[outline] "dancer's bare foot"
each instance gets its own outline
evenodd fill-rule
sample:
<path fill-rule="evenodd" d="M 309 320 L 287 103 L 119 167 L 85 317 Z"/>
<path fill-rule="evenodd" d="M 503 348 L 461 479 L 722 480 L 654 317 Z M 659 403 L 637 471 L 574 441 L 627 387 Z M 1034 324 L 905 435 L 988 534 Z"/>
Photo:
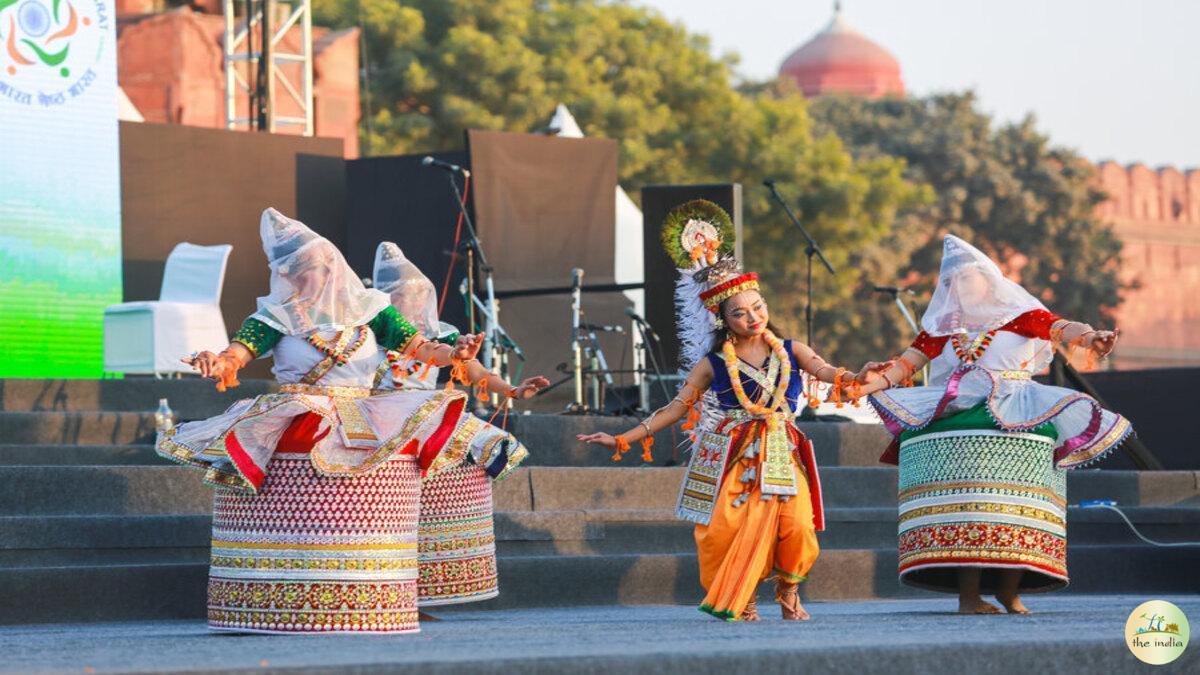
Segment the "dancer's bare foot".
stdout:
<path fill-rule="evenodd" d="M 1023 603 L 1019 595 L 1005 596 L 997 593 L 996 600 L 1001 603 L 1007 612 L 1011 614 L 1031 614 L 1031 611 Z"/>
<path fill-rule="evenodd" d="M 980 597 L 968 598 L 960 598 L 958 613 L 961 614 L 989 615 L 1002 613 L 1001 609 L 992 604 L 985 601 Z"/>

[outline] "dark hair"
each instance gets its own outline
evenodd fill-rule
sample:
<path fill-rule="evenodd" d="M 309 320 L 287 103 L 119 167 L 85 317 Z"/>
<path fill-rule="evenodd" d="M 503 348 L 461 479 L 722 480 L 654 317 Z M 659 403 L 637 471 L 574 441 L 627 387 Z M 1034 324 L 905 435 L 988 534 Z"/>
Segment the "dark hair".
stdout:
<path fill-rule="evenodd" d="M 709 351 L 714 353 L 718 351 L 723 343 L 730 337 L 731 333 L 727 325 L 713 329 L 711 334 Z M 723 318 L 726 308 L 726 304 L 733 296 L 722 301 L 718 307 L 717 314 L 718 318 Z M 778 337 L 780 336 L 777 328 L 769 319 L 766 328 Z"/>

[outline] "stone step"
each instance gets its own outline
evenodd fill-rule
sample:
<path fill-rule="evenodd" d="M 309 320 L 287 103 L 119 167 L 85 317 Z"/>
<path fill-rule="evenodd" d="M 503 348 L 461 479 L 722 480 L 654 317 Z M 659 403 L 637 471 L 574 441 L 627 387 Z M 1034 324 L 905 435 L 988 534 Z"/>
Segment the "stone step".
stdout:
<path fill-rule="evenodd" d="M 192 376 L 176 379 L 158 379 L 151 377 L 129 377 L 114 379 L 0 379 L 0 411 L 28 412 L 39 411 L 64 412 L 108 411 L 113 412 L 152 412 L 157 409 L 160 398 L 168 398 L 169 404 L 182 419 L 199 419 L 220 413 L 237 400 L 273 391 L 277 386 L 272 380 L 243 380 L 239 386 L 222 393 L 216 391 L 212 381 Z"/>
<path fill-rule="evenodd" d="M 113 562 L 0 568 L 0 624 L 178 618 L 203 617 L 207 566 L 203 561 L 144 564 Z M 703 596 L 694 552 L 587 555 L 540 555 L 500 556 L 499 565 L 502 593 L 497 599 L 469 606 L 474 609 L 493 608 L 576 606 L 592 604 L 697 604 Z M 1195 592 L 1194 580 L 1184 572 L 1200 562 L 1200 555 L 1195 550 L 1106 545 L 1070 547 L 1071 593 L 1125 593 L 1158 594 Z M 836 549 L 823 551 L 802 591 L 805 600 L 856 600 L 930 596 L 900 584 L 896 578 L 896 551 L 894 547 L 873 549 Z M 762 601 L 769 602 L 769 587 L 764 583 L 758 592 Z"/>
<path fill-rule="evenodd" d="M 153 443 L 155 434 L 155 420 L 152 412 L 0 412 L 0 442 L 10 445 L 118 445 Z"/>
<path fill-rule="evenodd" d="M 200 472 L 179 466 L 0 466 L 0 515 L 64 515 L 87 514 L 132 515 L 177 514 L 211 514 L 213 490 L 202 482 Z"/>
<path fill-rule="evenodd" d="M 599 432 L 618 434 L 636 426 L 641 418 L 567 415 L 532 414 L 510 416 L 508 427 L 530 450 L 529 466 L 582 466 L 613 467 L 612 451 L 574 441 L 577 434 Z M 883 426 L 842 422 L 801 422 L 799 426 L 812 442 L 819 466 L 879 466 L 878 459 L 892 439 Z M 686 463 L 688 445 L 687 434 L 676 427 L 656 433 L 653 449 L 654 464 L 660 466 L 672 457 L 679 463 Z M 634 447 L 638 451 L 625 456 L 621 466 L 638 466 L 643 464 L 640 459 L 640 447 Z"/>
<path fill-rule="evenodd" d="M 27 444 L 0 444 L 0 466 L 22 465 L 29 466 L 68 465 L 161 465 L 169 462 L 155 454 L 153 444 L 105 445 Z"/>
<path fill-rule="evenodd" d="M 204 562 L 208 553 L 211 519 L 207 514 L 126 516 L 44 515 L 0 517 L 0 567 L 61 564 L 123 560 L 127 562 L 178 561 Z M 675 519 L 670 510 L 598 510 L 594 511 L 535 511 L 497 512 L 495 520 L 497 545 L 500 556 L 688 553 L 694 550 L 693 524 Z M 827 529 L 818 535 L 823 550 L 882 548 L 895 545 L 898 518 L 894 508 L 834 508 L 827 511 Z M 1191 541 L 1200 530 L 1200 509 L 1172 507 L 1130 507 L 1124 510 L 1144 536 L 1163 542 Z M 1072 547 L 1104 544 L 1133 545 L 1140 542 L 1130 529 L 1112 512 L 1090 508 L 1071 507 L 1068 517 L 1068 540 Z"/>
<path fill-rule="evenodd" d="M 0 466 L 0 515 L 32 515 L 109 514 L 113 515 L 204 514 L 211 508 L 212 490 L 203 484 L 199 471 L 166 463 L 155 466 Z M 520 470 L 495 487 L 495 500 L 497 511 L 673 510 L 684 468 L 534 467 Z M 1138 472 L 1082 471 L 1069 474 L 1068 496 L 1072 503 L 1097 499 L 1113 499 L 1124 506 L 1200 506 L 1200 493 L 1195 472 Z M 821 472 L 826 508 L 895 508 L 897 470 L 883 467 L 829 467 Z"/>

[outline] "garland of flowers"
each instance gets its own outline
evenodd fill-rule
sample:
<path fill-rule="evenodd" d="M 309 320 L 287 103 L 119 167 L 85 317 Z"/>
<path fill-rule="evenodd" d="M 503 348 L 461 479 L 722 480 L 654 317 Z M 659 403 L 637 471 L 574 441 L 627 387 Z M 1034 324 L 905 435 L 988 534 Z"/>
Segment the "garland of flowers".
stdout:
<path fill-rule="evenodd" d="M 975 363 L 983 356 L 998 331 L 995 329 L 985 331 L 968 344 L 965 340 L 965 332 L 960 332 L 960 316 L 956 313 L 951 320 L 951 340 L 955 353 L 962 363 Z"/>
<path fill-rule="evenodd" d="M 333 358 L 336 366 L 344 366 L 358 349 L 365 343 L 368 329 L 366 326 L 361 326 L 356 329 L 356 336 L 354 341 L 347 345 L 345 338 L 348 334 L 347 332 L 340 333 L 332 339 L 326 340 L 315 333 L 309 335 L 305 340 L 311 345 L 329 357 Z"/>
<path fill-rule="evenodd" d="M 982 357 L 991 343 L 996 333 L 994 329 L 978 335 L 970 344 L 967 344 L 962 333 L 954 333 L 951 338 L 952 343 L 956 354 L 960 360 L 965 363 L 975 363 Z"/>
<path fill-rule="evenodd" d="M 780 361 L 781 367 L 778 384 L 765 405 L 751 401 L 744 391 L 737 365 L 738 358 L 732 342 L 728 339 L 724 343 L 722 349 L 726 366 L 734 392 L 741 407 L 752 415 L 770 417 L 781 406 L 786 404 L 786 392 L 791 378 L 791 363 L 782 341 L 769 331 L 764 331 L 763 337 L 773 353 Z"/>

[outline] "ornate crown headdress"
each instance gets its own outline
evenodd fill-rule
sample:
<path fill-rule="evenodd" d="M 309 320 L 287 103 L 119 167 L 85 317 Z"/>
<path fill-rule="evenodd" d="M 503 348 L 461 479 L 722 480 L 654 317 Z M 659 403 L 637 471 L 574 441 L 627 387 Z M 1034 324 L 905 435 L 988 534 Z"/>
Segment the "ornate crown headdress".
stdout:
<path fill-rule="evenodd" d="M 742 273 L 739 263 L 733 257 L 734 228 L 730 217 L 721 207 L 707 200 L 693 200 L 676 207 L 667 216 L 662 227 L 662 243 L 667 253 L 680 269 L 681 276 L 690 276 L 697 284 L 696 290 L 705 309 L 715 315 L 724 300 L 746 290 L 757 290 L 759 286 L 756 273 Z"/>

